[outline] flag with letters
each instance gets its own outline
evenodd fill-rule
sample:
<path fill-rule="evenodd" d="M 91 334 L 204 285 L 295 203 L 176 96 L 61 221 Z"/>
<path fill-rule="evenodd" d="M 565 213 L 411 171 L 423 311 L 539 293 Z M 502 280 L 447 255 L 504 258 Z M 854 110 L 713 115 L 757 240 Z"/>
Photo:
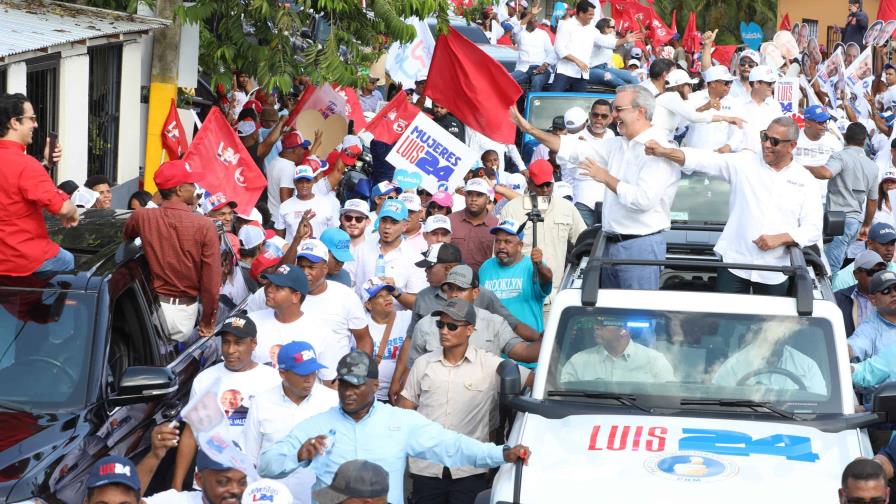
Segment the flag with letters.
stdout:
<path fill-rule="evenodd" d="M 185 131 L 180 119 L 175 103 L 175 101 L 172 97 L 169 112 L 164 123 L 161 134 L 162 144 L 168 156 L 169 160 L 176 160 L 181 159 L 188 149 L 188 145 Z"/>

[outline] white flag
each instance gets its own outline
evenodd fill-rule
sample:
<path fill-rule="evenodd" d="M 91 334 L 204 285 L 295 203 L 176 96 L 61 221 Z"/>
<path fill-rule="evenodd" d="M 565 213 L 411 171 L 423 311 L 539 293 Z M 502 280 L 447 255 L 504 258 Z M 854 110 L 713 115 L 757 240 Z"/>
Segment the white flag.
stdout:
<path fill-rule="evenodd" d="M 416 28 L 417 36 L 410 44 L 402 44 L 394 43 L 389 47 L 386 63 L 386 69 L 394 82 L 399 82 L 407 88 L 412 87 L 415 81 L 425 79 L 428 72 L 435 46 L 435 42 L 427 23 L 415 17 L 405 21 Z"/>

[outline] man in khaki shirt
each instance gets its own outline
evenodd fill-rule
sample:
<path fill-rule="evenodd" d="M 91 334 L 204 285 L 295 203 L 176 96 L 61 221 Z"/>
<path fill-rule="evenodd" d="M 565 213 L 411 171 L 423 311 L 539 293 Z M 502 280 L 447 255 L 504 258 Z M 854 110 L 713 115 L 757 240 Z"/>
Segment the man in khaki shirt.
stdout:
<path fill-rule="evenodd" d="M 399 407 L 416 410 L 425 417 L 449 429 L 481 441 L 488 441 L 489 432 L 497 422 L 497 398 L 498 384 L 496 370 L 503 359 L 468 344 L 476 323 L 476 311 L 472 304 L 462 299 L 450 299 L 443 309 L 434 312 L 442 348 L 424 355 L 417 359 L 412 368 L 398 402 Z M 487 488 L 487 470 L 470 467 L 458 467 L 450 468 L 431 462 L 411 457 L 409 465 L 413 486 L 411 501 L 417 503 L 450 502 L 473 502 L 477 494 Z M 522 376 L 531 385 L 531 376 L 527 370 L 521 369 Z"/>
<path fill-rule="evenodd" d="M 551 294 L 545 304 L 550 303 L 560 288 L 566 261 L 567 243 L 576 241 L 580 233 L 587 228 L 579 212 L 572 203 L 562 197 L 553 197 L 553 167 L 546 160 L 538 160 L 529 165 L 528 185 L 529 193 L 512 199 L 501 209 L 500 220 L 512 219 L 518 222 L 527 222 L 527 214 L 533 210 L 532 194 L 537 197 L 539 209 L 544 221 L 537 225 L 537 243 L 543 254 L 544 261 L 554 274 Z M 523 254 L 530 254 L 532 247 L 532 222 L 525 223 L 523 245 Z"/>

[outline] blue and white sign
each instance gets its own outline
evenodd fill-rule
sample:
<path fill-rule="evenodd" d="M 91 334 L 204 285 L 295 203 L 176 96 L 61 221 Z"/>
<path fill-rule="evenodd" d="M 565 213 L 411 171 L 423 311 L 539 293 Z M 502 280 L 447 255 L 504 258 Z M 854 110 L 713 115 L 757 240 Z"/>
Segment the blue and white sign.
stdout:
<path fill-rule="evenodd" d="M 703 452 L 691 451 L 683 451 L 649 457 L 645 462 L 644 467 L 650 474 L 672 480 L 696 483 L 715 481 L 721 481 L 737 475 L 739 471 L 738 466 L 732 462 Z"/>
<path fill-rule="evenodd" d="M 386 161 L 396 167 L 396 175 L 403 179 L 416 179 L 413 174 L 418 173 L 420 177 L 418 185 L 422 185 L 423 180 L 429 180 L 440 190 L 451 192 L 457 187 L 463 185 L 463 179 L 475 160 L 475 156 L 469 148 L 424 114 L 418 114 L 386 157 Z"/>
<path fill-rule="evenodd" d="M 740 32 L 743 43 L 753 50 L 759 50 L 760 47 L 763 40 L 764 34 L 762 28 L 754 22 L 748 24 L 742 21 L 740 24 Z"/>

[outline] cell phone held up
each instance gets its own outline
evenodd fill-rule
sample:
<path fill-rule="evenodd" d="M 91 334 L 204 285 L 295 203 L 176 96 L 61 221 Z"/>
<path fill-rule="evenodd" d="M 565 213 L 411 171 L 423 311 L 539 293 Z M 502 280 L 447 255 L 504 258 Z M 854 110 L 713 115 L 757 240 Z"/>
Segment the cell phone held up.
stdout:
<path fill-rule="evenodd" d="M 54 153 L 57 147 L 58 143 L 58 134 L 52 131 L 48 133 L 48 141 L 47 158 L 45 161 L 47 167 L 52 169 L 56 168 L 56 162 L 54 158 Z"/>

